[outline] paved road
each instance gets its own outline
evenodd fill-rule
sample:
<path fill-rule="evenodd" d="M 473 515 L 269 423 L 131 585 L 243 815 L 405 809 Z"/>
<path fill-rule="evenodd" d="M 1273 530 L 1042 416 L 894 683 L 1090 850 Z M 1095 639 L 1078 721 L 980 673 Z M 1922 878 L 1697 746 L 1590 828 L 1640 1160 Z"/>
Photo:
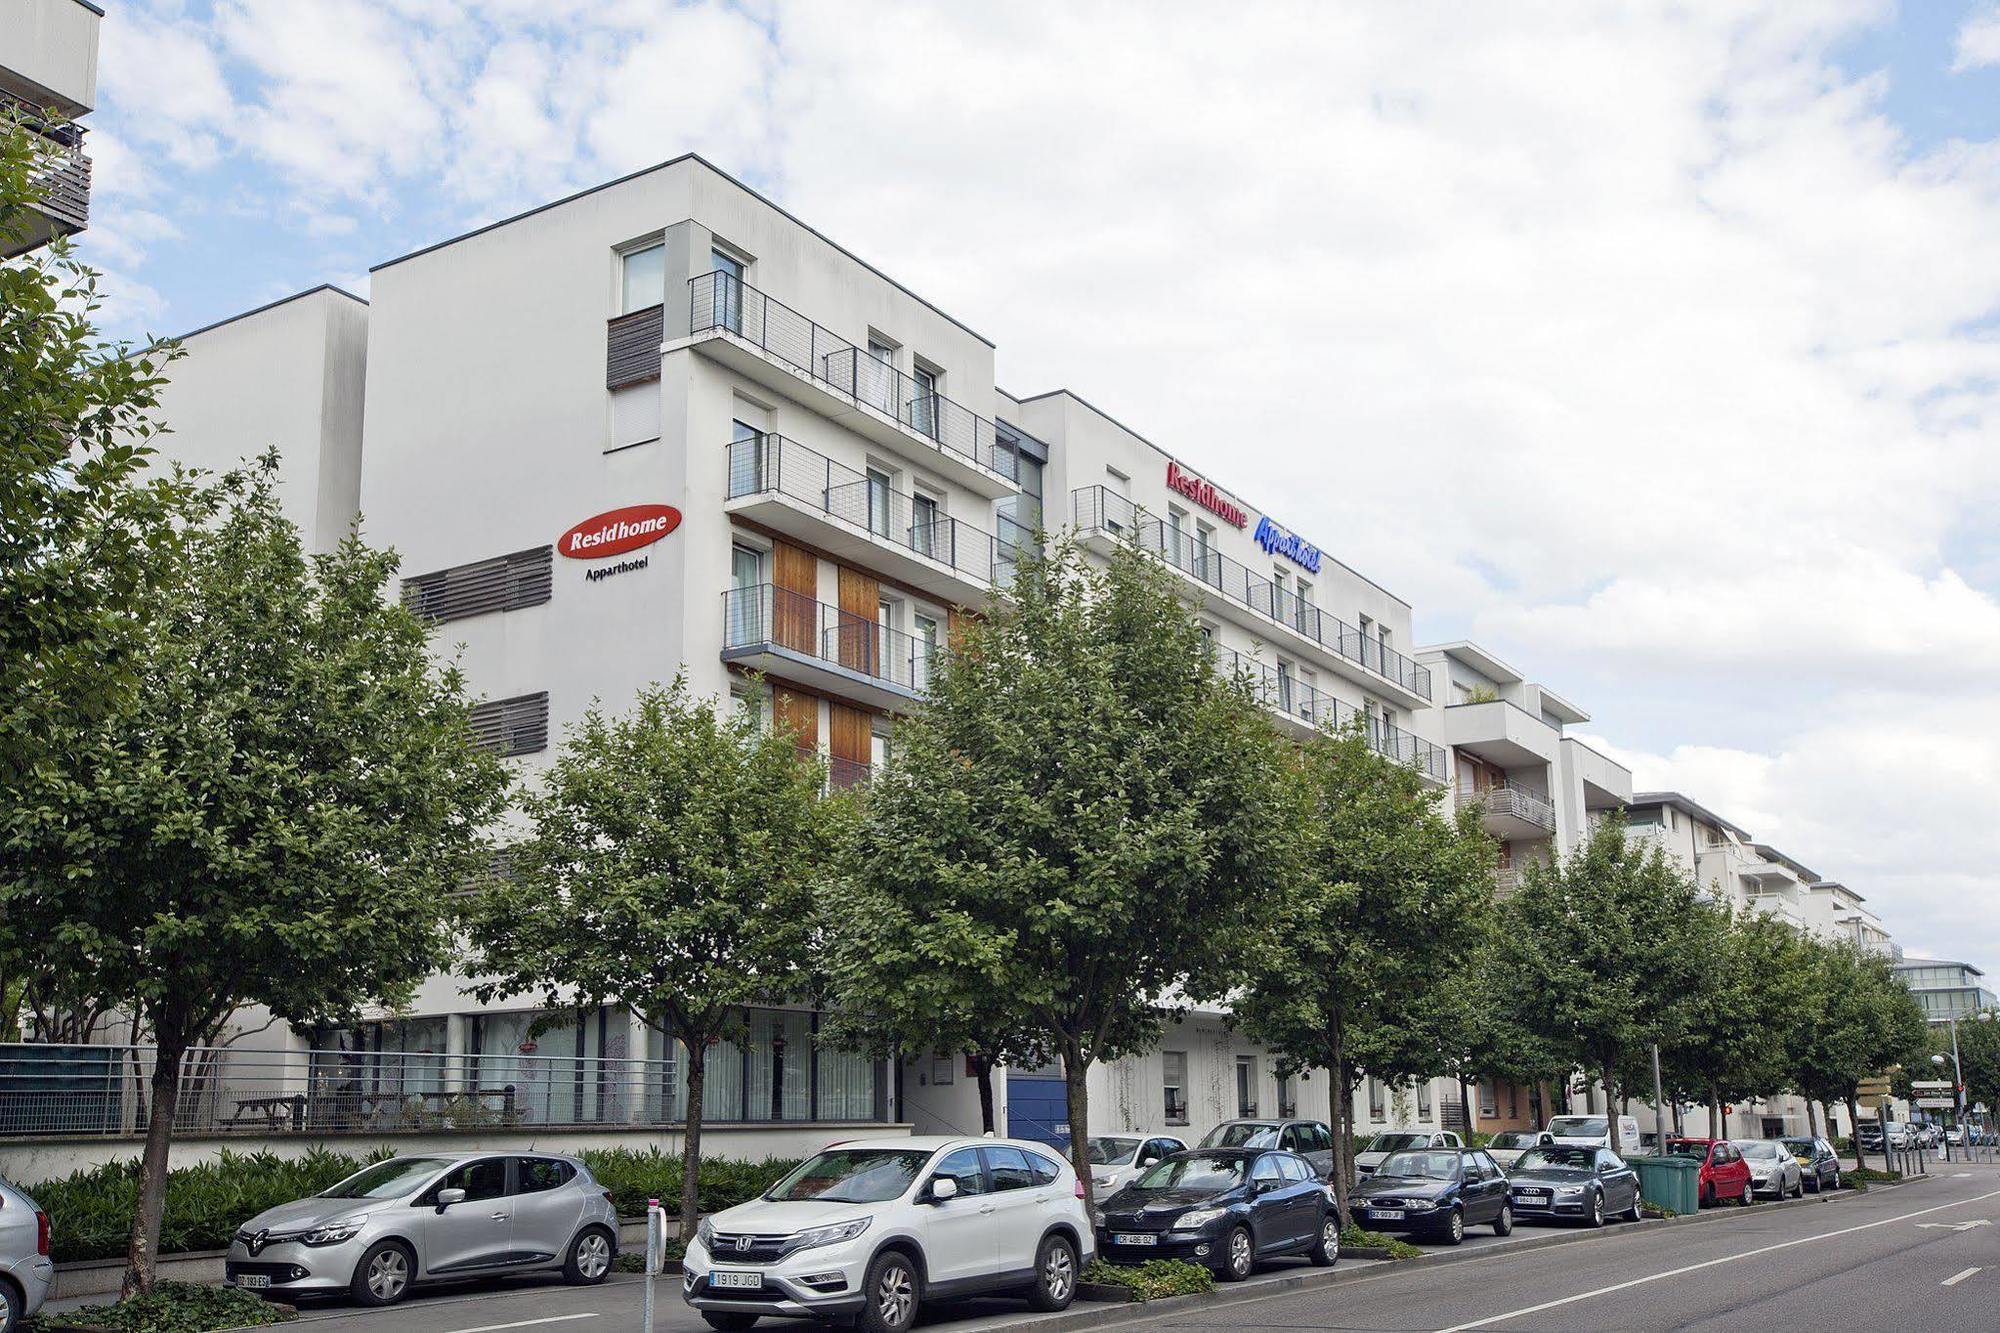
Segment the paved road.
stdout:
<path fill-rule="evenodd" d="M 1556 1333 L 1560 1330 L 1790 1330 L 1924 1328 L 1928 1333 L 2000 1329 L 2000 1168 L 1955 1167 L 1931 1182 L 1802 1206 L 1730 1209 L 1681 1225 L 1616 1225 L 1571 1244 L 1546 1245 L 1549 1236 L 1577 1233 L 1520 1226 L 1508 1240 L 1477 1235 L 1447 1261 L 1376 1265 L 1343 1259 L 1330 1285 L 1317 1276 L 1297 1286 L 1303 1263 L 1277 1264 L 1248 1285 L 1271 1294 L 1233 1305 L 1144 1315 L 1121 1325 L 1190 1330 L 1313 1329 L 1360 1333 L 1471 1333 Z M 384 1313 L 323 1304 L 303 1312 L 317 1333 L 541 1333 L 622 1333 L 640 1328 L 641 1281 L 622 1275 L 596 1289 L 520 1280 L 499 1287 L 427 1293 Z M 1013 1301 L 968 1301 L 939 1306 L 923 1323 L 946 1333 L 1030 1326 L 1041 1321 Z M 657 1282 L 655 1333 L 692 1333 L 707 1327 L 680 1302 L 677 1278 Z M 767 1320 L 773 1328 L 810 1328 Z"/>

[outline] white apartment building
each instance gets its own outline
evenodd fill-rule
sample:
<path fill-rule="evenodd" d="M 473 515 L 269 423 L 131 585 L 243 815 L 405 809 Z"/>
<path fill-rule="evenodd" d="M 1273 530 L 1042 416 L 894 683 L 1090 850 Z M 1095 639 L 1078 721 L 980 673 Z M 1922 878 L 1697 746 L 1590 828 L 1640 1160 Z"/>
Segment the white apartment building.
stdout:
<path fill-rule="evenodd" d="M 35 221 L 25 236 L 0 238 L 0 260 L 24 253 L 56 237 L 86 229 L 92 164 L 83 150 L 85 129 L 74 122 L 91 111 L 96 97 L 98 27 L 104 11 L 86 0 L 7 0 L 0 7 L 0 107 L 17 114 L 40 133 L 50 152 Z"/>

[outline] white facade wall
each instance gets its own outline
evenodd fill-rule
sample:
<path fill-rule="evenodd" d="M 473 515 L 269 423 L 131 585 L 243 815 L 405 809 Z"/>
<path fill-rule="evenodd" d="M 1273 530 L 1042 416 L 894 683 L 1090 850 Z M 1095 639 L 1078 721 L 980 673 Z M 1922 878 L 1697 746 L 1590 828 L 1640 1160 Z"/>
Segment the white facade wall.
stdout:
<path fill-rule="evenodd" d="M 96 101 L 98 34 L 101 10 L 77 0 L 7 0 L 0 15 L 0 88 L 40 108 L 53 108 L 73 117 L 91 111 Z"/>

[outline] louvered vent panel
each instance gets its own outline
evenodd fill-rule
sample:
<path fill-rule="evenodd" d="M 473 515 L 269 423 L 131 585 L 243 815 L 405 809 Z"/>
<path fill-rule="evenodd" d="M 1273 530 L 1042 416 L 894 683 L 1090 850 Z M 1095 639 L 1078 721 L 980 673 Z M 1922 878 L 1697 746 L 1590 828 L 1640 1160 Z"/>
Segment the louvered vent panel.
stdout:
<path fill-rule="evenodd" d="M 479 704 L 469 711 L 468 719 L 475 743 L 506 757 L 535 752 L 546 748 L 548 737 L 548 695 L 546 691 L 518 697 Z"/>
<path fill-rule="evenodd" d="M 614 389 L 659 378 L 661 373 L 661 350 L 663 343 L 663 307 L 655 305 L 609 320 L 607 326 L 607 389 Z"/>
<path fill-rule="evenodd" d="M 417 614 L 440 622 L 496 611 L 512 610 L 550 601 L 552 581 L 552 546 L 544 546 L 406 579 L 403 585 L 404 604 Z"/>

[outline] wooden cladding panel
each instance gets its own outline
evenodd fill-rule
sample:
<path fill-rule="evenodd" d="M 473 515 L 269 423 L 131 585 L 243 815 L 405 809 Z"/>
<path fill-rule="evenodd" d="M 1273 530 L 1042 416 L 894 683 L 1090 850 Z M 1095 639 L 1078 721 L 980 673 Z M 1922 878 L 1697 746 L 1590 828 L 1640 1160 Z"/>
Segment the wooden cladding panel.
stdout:
<path fill-rule="evenodd" d="M 613 318 L 607 323 L 607 388 L 613 390 L 630 385 L 658 379 L 661 373 L 661 348 L 663 344 L 663 306 L 656 305 Z"/>
<path fill-rule="evenodd" d="M 780 729 L 791 732 L 796 743 L 802 750 L 816 751 L 818 746 L 818 700 L 816 696 L 804 694 L 779 686 L 773 689 L 774 713 L 775 722 Z"/>
<path fill-rule="evenodd" d="M 784 542 L 773 542 L 771 558 L 771 575 L 773 587 L 773 640 L 779 645 L 812 655 L 819 653 L 817 592 L 818 560 L 809 550 Z"/>
<path fill-rule="evenodd" d="M 845 761 L 867 767 L 872 760 L 872 727 L 870 714 L 863 710 L 829 701 L 829 754 L 834 761 Z"/>
<path fill-rule="evenodd" d="M 878 621 L 880 606 L 880 582 L 872 576 L 842 565 L 838 571 L 839 608 L 838 659 L 841 665 L 872 674 L 876 673 L 881 646 L 879 642 Z"/>

